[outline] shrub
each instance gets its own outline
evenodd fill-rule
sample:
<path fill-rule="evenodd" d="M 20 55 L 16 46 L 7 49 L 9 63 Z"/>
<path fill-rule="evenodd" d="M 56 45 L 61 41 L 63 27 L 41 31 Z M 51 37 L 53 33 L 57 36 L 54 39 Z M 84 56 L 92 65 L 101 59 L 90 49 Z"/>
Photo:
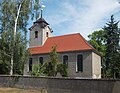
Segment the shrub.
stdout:
<path fill-rule="evenodd" d="M 57 67 L 57 73 L 60 73 L 62 77 L 67 77 L 68 75 L 68 66 L 64 64 L 58 64 Z"/>
<path fill-rule="evenodd" d="M 44 70 L 43 69 L 42 65 L 38 64 L 34 64 L 32 70 L 31 75 L 34 76 L 38 76 L 43 75 Z"/>

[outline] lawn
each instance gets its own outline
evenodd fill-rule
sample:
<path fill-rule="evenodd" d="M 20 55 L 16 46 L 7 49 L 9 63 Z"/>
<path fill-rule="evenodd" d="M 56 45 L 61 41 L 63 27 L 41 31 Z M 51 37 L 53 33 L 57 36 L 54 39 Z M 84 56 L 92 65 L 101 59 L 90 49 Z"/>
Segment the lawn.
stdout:
<path fill-rule="evenodd" d="M 0 93 L 46 93 L 44 92 L 43 92 L 36 90 L 29 89 L 27 90 L 15 88 L 0 88 Z"/>

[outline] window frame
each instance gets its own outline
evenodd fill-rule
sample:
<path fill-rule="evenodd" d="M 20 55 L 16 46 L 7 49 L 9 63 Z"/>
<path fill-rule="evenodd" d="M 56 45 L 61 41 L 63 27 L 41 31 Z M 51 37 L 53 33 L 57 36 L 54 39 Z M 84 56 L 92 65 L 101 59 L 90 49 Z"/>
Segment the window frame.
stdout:
<path fill-rule="evenodd" d="M 34 35 L 35 33 L 35 38 L 38 38 L 38 31 L 35 31 Z"/>
<path fill-rule="evenodd" d="M 69 58 L 70 57 L 66 54 L 62 56 L 62 63 L 67 65 L 68 67 Z M 67 56 L 67 63 L 68 64 L 64 63 L 64 57 Z"/>
<path fill-rule="evenodd" d="M 41 55 L 39 58 L 39 65 L 40 63 L 42 66 L 44 62 L 44 59 Z M 40 60 L 41 57 L 42 59 L 42 64 L 41 64 Z"/>
<path fill-rule="evenodd" d="M 46 37 L 49 37 L 49 33 L 47 31 L 46 33 Z"/>
<path fill-rule="evenodd" d="M 83 58 L 83 54 L 77 54 L 76 57 L 76 73 L 81 72 L 83 72 L 83 68 L 84 68 L 83 65 L 84 67 L 83 60 L 84 62 Z M 78 55 L 82 55 L 82 64 L 81 62 L 82 66 L 81 68 L 82 70 L 79 70 L 78 67 Z"/>
<path fill-rule="evenodd" d="M 29 72 L 33 71 L 32 70 L 33 60 L 33 58 L 29 58 Z"/>

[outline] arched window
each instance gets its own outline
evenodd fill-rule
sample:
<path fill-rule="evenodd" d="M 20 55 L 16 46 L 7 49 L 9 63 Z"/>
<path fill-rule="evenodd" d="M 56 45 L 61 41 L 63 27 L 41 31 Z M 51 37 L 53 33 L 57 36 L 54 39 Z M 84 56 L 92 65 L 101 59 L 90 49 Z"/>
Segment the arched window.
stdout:
<path fill-rule="evenodd" d="M 29 72 L 32 71 L 32 58 L 29 58 Z"/>
<path fill-rule="evenodd" d="M 47 31 L 46 33 L 46 37 L 49 37 L 49 33 Z"/>
<path fill-rule="evenodd" d="M 38 31 L 35 31 L 35 38 L 38 38 Z"/>
<path fill-rule="evenodd" d="M 43 64 L 43 57 L 40 57 L 39 60 L 39 62 L 42 66 Z"/>
<path fill-rule="evenodd" d="M 65 55 L 63 57 L 63 64 L 69 65 L 68 64 L 68 57 L 69 56 Z"/>
<path fill-rule="evenodd" d="M 79 54 L 78 56 L 77 54 L 77 70 L 83 72 L 83 55 Z"/>

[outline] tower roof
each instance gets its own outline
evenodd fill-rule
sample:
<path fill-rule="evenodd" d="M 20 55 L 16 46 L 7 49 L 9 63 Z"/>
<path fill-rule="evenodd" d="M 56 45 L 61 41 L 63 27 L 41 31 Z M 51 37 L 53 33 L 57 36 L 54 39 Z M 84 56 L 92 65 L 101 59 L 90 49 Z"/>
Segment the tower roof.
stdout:
<path fill-rule="evenodd" d="M 45 23 L 46 25 L 50 25 L 43 19 L 45 18 L 39 18 L 38 20 L 34 22 L 34 24 L 37 23 L 42 24 L 40 23 Z"/>
<path fill-rule="evenodd" d="M 37 25 L 39 25 L 43 28 L 47 26 L 48 26 L 51 31 L 52 31 L 50 27 L 47 25 L 49 25 L 45 20 L 44 18 L 40 18 L 34 22 L 34 24 L 28 29 L 31 30 L 32 29 Z M 38 24 L 36 24 L 36 23 L 37 23 Z"/>

